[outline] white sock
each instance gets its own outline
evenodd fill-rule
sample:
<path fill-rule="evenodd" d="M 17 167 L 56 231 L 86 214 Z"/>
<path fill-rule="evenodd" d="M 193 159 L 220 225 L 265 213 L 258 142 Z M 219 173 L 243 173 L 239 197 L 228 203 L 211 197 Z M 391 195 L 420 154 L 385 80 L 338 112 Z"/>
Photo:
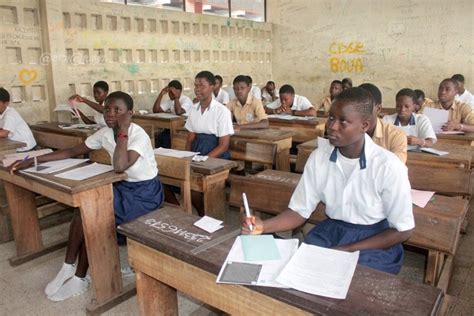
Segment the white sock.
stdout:
<path fill-rule="evenodd" d="M 64 283 L 66 281 L 73 276 L 74 276 L 76 268 L 74 264 L 70 264 L 64 263 L 60 270 L 54 279 L 46 286 L 45 290 L 45 294 L 48 296 L 55 294 Z"/>
<path fill-rule="evenodd" d="M 52 301 L 57 301 L 55 302 L 63 301 L 71 297 L 79 295 L 87 291 L 89 285 L 89 281 L 85 278 L 80 278 L 76 276 L 72 276 L 68 281 L 66 281 L 63 285 L 56 293 L 47 297 Z"/>

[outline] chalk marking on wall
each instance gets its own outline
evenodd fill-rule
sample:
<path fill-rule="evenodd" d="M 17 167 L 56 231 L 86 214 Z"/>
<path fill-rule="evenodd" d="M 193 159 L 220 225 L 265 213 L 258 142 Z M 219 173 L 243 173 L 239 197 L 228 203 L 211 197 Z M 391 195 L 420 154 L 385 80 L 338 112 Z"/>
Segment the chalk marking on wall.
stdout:
<path fill-rule="evenodd" d="M 345 43 L 343 42 L 332 42 L 329 46 L 329 65 L 331 72 L 336 73 L 360 73 L 364 71 L 364 66 L 363 59 L 360 55 L 366 53 L 364 43 L 357 41 L 352 42 Z"/>

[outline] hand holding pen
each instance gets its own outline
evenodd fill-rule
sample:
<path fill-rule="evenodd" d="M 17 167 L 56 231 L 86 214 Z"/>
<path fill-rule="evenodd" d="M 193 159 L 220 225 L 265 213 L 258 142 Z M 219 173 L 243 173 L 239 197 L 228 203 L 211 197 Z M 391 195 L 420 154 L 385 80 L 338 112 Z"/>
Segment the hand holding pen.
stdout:
<path fill-rule="evenodd" d="M 263 224 L 262 220 L 258 217 L 251 215 L 251 212 L 245 193 L 243 193 L 242 196 L 244 207 L 241 207 L 241 230 L 242 234 L 262 234 L 263 232 Z"/>

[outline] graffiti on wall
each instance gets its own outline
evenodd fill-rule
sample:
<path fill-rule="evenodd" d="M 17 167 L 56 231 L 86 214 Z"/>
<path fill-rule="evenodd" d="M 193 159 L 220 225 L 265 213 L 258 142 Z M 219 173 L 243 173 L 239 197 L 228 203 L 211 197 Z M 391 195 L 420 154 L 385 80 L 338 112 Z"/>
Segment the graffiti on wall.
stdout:
<path fill-rule="evenodd" d="M 345 43 L 343 42 L 334 42 L 329 45 L 329 65 L 331 72 L 336 73 L 360 73 L 364 71 L 364 67 L 363 56 L 365 53 L 365 49 L 364 44 L 358 41 Z"/>

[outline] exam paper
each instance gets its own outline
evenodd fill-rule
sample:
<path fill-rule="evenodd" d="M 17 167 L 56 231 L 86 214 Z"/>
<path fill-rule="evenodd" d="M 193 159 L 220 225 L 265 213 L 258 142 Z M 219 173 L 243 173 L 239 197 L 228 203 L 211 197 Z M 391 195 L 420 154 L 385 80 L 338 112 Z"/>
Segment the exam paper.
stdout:
<path fill-rule="evenodd" d="M 437 150 L 433 148 L 421 147 L 423 148 L 420 148 L 421 151 L 433 154 L 440 156 L 443 156 L 449 154 L 449 152 L 445 151 Z"/>
<path fill-rule="evenodd" d="M 436 109 L 428 107 L 425 107 L 424 111 L 423 109 L 423 114 L 428 117 L 431 123 L 433 128 L 436 133 L 442 132 L 442 131 L 441 127 L 448 122 L 449 112 L 449 111 L 442 109 Z"/>
<path fill-rule="evenodd" d="M 222 224 L 224 222 L 208 216 L 203 216 L 203 217 L 194 223 L 194 226 L 198 227 L 210 233 L 213 233 L 218 230 L 224 227 Z"/>
<path fill-rule="evenodd" d="M 428 191 L 423 191 L 411 189 L 411 191 L 412 203 L 422 208 L 424 208 L 431 199 L 435 193 L 436 192 Z"/>
<path fill-rule="evenodd" d="M 300 291 L 312 294 L 339 299 L 345 299 L 356 267 L 359 256 L 359 251 L 355 252 L 349 252 L 341 251 L 310 245 L 303 243 L 277 278 L 276 281 L 282 284 Z"/>
<path fill-rule="evenodd" d="M 180 116 L 175 114 L 170 113 L 166 113 L 160 112 L 162 113 L 155 113 L 148 114 L 146 115 L 154 117 L 171 118 L 176 118 Z"/>
<path fill-rule="evenodd" d="M 70 180 L 74 180 L 79 181 L 99 175 L 113 170 L 113 166 L 103 164 L 95 163 L 89 165 L 71 170 L 55 175 L 57 177 Z"/>
<path fill-rule="evenodd" d="M 26 172 L 32 172 L 44 174 L 48 174 L 60 171 L 77 165 L 85 162 L 89 160 L 90 159 L 80 159 L 68 158 L 70 159 L 65 159 L 46 162 L 39 164 L 38 164 L 37 168 L 33 166 L 33 167 L 23 170 Z"/>
<path fill-rule="evenodd" d="M 280 254 L 282 259 L 276 260 L 254 261 L 250 262 L 245 261 L 243 249 L 240 236 L 236 238 L 232 247 L 220 271 L 216 281 L 218 283 L 241 284 L 248 284 L 246 280 L 242 280 L 242 282 L 235 280 L 231 282 L 227 281 L 222 281 L 221 277 L 228 263 L 233 262 L 254 264 L 255 265 L 261 265 L 262 267 L 258 276 L 258 280 L 252 283 L 252 285 L 285 288 L 286 287 L 275 280 L 290 259 L 295 253 L 298 247 L 298 239 L 275 239 Z"/>
<path fill-rule="evenodd" d="M 58 104 L 54 109 L 53 111 L 66 111 L 71 113 L 75 116 L 78 116 L 77 113 L 70 105 L 66 104 Z"/>
<path fill-rule="evenodd" d="M 171 157 L 182 158 L 194 156 L 199 154 L 199 152 L 195 152 L 179 150 L 172 149 L 159 147 L 159 148 L 154 149 L 154 153 L 157 154 Z"/>

